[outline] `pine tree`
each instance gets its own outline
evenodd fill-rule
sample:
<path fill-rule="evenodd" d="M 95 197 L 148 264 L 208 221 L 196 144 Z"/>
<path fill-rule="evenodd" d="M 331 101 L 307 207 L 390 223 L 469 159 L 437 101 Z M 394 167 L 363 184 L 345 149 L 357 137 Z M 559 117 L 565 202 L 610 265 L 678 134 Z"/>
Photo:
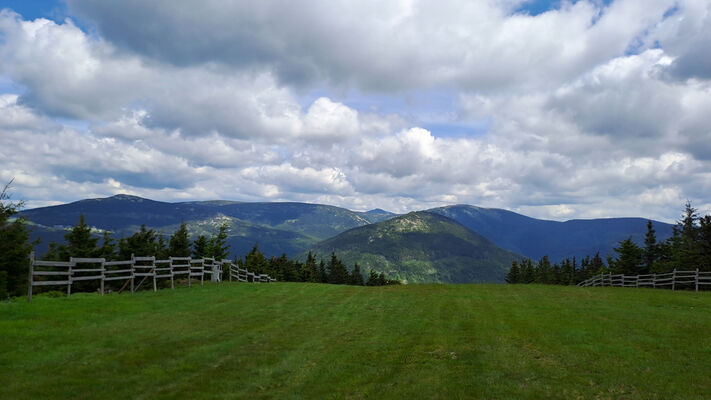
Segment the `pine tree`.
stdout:
<path fill-rule="evenodd" d="M 364 281 L 359 265 L 356 262 L 353 269 L 350 274 L 349 280 L 349 284 L 351 285 L 355 285 L 362 286 L 365 284 Z"/>
<path fill-rule="evenodd" d="M 680 233 L 681 239 L 676 250 L 677 251 L 678 263 L 676 267 L 685 270 L 692 270 L 698 267 L 701 260 L 701 253 L 699 243 L 699 232 L 698 223 L 699 217 L 695 208 L 692 207 L 690 202 L 686 202 L 683 218 L 679 223 Z"/>
<path fill-rule="evenodd" d="M 335 284 L 348 284 L 348 272 L 345 266 L 337 257 L 333 252 L 331 258 L 327 266 L 328 274 L 328 283 Z"/>
<path fill-rule="evenodd" d="M 200 235 L 197 239 L 193 244 L 193 248 L 192 255 L 193 258 L 203 258 L 209 256 L 210 246 L 208 239 L 205 235 Z"/>
<path fill-rule="evenodd" d="M 698 267 L 701 271 L 711 271 L 711 215 L 707 215 L 700 219 L 699 235 L 700 261 Z"/>
<path fill-rule="evenodd" d="M 536 272 L 531 259 L 524 259 L 521 263 L 521 276 L 520 283 L 533 283 L 536 278 Z"/>
<path fill-rule="evenodd" d="M 577 263 L 575 258 L 572 259 L 572 261 L 566 258 L 562 264 L 560 268 L 560 274 L 556 283 L 563 285 L 570 285 L 576 283 L 575 281 L 576 265 Z"/>
<path fill-rule="evenodd" d="M 156 243 L 155 244 L 155 250 L 154 255 L 157 259 L 164 260 L 170 258 L 169 249 L 164 236 L 160 234 Z"/>
<path fill-rule="evenodd" d="M 644 245 L 645 244 L 643 255 L 643 261 L 644 267 L 641 273 L 646 274 L 652 272 L 655 268 L 654 264 L 657 262 L 658 256 L 658 247 L 657 243 L 656 234 L 651 219 L 647 223 L 647 231 L 645 235 Z"/>
<path fill-rule="evenodd" d="M 171 236 L 169 240 L 169 255 L 175 257 L 189 257 L 191 253 L 190 244 L 189 233 L 185 222 L 181 222 L 180 226 Z"/>
<path fill-rule="evenodd" d="M 606 267 L 602 258 L 599 253 L 600 252 L 596 252 L 595 256 L 592 258 L 590 266 L 590 270 L 592 273 L 590 276 L 586 277 L 586 279 L 598 274 L 606 272 Z"/>
<path fill-rule="evenodd" d="M 227 245 L 226 243 L 228 236 L 227 232 L 228 230 L 228 225 L 224 222 L 220 227 L 217 236 L 212 238 L 211 242 L 210 251 L 211 256 L 216 260 L 223 260 L 229 258 L 229 251 L 230 245 Z"/>
<path fill-rule="evenodd" d="M 9 219 L 23 206 L 24 202 L 9 202 L 10 196 L 7 192 L 12 181 L 5 186 L 0 194 L 0 299 L 4 299 L 10 296 L 20 296 L 26 291 L 29 264 L 28 257 L 32 249 L 27 228 L 23 218 L 19 218 L 9 223 Z"/>
<path fill-rule="evenodd" d="M 631 238 L 627 238 L 619 243 L 619 247 L 614 248 L 614 250 L 618 255 L 617 259 L 612 262 L 610 266 L 613 273 L 619 273 L 627 275 L 639 275 L 642 269 L 643 261 L 643 249 L 633 242 Z"/>
<path fill-rule="evenodd" d="M 520 278 L 520 270 L 517 261 L 512 261 L 512 265 L 505 279 L 506 282 L 512 284 L 521 283 L 519 282 Z"/>
<path fill-rule="evenodd" d="M 554 281 L 554 272 L 551 264 L 549 260 L 547 255 L 544 255 L 538 263 L 535 269 L 536 273 L 535 283 L 552 284 Z"/>
<path fill-rule="evenodd" d="M 368 278 L 366 282 L 366 286 L 380 286 L 379 279 L 379 277 L 377 273 L 371 269 L 369 272 L 369 274 Z"/>
<path fill-rule="evenodd" d="M 66 246 L 60 248 L 60 253 L 66 261 L 71 257 L 81 257 L 90 258 L 96 256 L 98 252 L 97 244 L 98 242 L 98 238 L 93 237 L 91 233 L 91 229 L 85 222 L 84 214 L 81 214 L 78 223 L 73 227 L 72 231 L 68 233 L 64 236 L 66 241 Z"/>
<path fill-rule="evenodd" d="M 328 283 L 329 279 L 325 264 L 323 260 L 321 258 L 318 269 L 320 282 L 323 283 Z"/>
<path fill-rule="evenodd" d="M 311 251 L 309 251 L 306 261 L 303 268 L 302 280 L 306 282 L 321 282 L 321 280 L 315 258 Z"/>
<path fill-rule="evenodd" d="M 97 256 L 105 259 L 110 262 L 116 258 L 116 245 L 115 241 L 111 237 L 110 231 L 104 231 L 102 241 L 102 245 L 97 251 Z"/>
<path fill-rule="evenodd" d="M 244 268 L 248 269 L 250 272 L 259 273 L 257 274 L 265 273 L 268 267 L 268 261 L 264 255 L 259 249 L 257 244 L 255 244 L 252 249 L 245 257 Z"/>
<path fill-rule="evenodd" d="M 130 260 L 132 255 L 138 257 L 155 256 L 156 250 L 156 235 L 154 229 L 148 229 L 144 223 L 138 232 L 126 238 L 121 238 L 119 241 L 119 258 L 123 260 Z"/>

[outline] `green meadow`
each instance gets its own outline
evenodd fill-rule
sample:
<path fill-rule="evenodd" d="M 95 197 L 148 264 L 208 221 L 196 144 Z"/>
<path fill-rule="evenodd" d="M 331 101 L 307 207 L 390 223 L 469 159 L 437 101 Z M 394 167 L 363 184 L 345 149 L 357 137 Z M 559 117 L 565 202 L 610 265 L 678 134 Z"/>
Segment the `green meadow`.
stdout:
<path fill-rule="evenodd" d="M 216 399 L 242 398 L 313 399 L 407 398 L 412 399 L 702 399 L 711 398 L 711 293 L 619 288 L 587 288 L 535 285 L 415 285 L 371 287 L 294 283 L 253 284 L 227 283 L 195 287 L 117 295 L 76 294 L 68 298 L 37 295 L 30 304 L 22 300 L 0 303 L 0 399 L 88 398 L 149 399 L 177 398 Z"/>

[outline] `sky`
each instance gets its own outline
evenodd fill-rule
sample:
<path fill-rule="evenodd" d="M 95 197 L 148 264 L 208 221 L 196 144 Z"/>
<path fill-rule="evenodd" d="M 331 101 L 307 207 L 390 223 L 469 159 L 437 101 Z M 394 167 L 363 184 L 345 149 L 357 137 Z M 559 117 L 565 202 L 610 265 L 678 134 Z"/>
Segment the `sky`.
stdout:
<path fill-rule="evenodd" d="M 12 199 L 25 199 L 29 208 L 124 193 L 165 201 L 223 199 L 243 201 L 294 201 L 329 204 L 360 211 L 375 208 L 404 212 L 454 204 L 502 208 L 539 218 L 558 220 L 637 216 L 671 222 L 678 220 L 687 199 L 703 214 L 711 213 L 711 0 L 437 0 L 348 1 L 342 0 L 184 1 L 0 0 L 0 183 L 13 182 Z"/>

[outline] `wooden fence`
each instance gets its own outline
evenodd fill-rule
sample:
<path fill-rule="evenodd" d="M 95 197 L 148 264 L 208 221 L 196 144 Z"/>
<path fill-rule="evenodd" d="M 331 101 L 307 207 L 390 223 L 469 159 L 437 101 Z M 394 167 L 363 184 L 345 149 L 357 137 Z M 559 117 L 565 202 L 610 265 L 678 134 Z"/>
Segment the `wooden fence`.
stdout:
<path fill-rule="evenodd" d="M 597 275 L 578 284 L 577 286 L 589 287 L 594 286 L 633 287 L 670 288 L 673 290 L 683 287 L 688 288 L 693 287 L 695 291 L 699 291 L 700 286 L 711 285 L 711 273 L 697 270 L 689 271 L 675 270 L 669 273 L 657 274 L 631 275 L 604 273 Z"/>
<path fill-rule="evenodd" d="M 245 269 L 240 268 L 236 265 L 230 262 L 229 269 L 229 281 L 235 280 L 241 282 L 272 282 L 276 280 L 270 277 L 266 274 L 256 274 Z"/>
<path fill-rule="evenodd" d="M 171 257 L 165 260 L 156 260 L 154 256 L 146 257 L 136 257 L 132 256 L 131 260 L 121 261 L 107 261 L 103 258 L 72 258 L 68 261 L 49 261 L 35 260 L 33 251 L 30 255 L 29 269 L 28 302 L 32 300 L 33 288 L 39 286 L 66 286 L 67 297 L 71 294 L 73 283 L 81 281 L 99 281 L 99 291 L 102 296 L 105 292 L 105 282 L 116 281 L 125 283 L 121 291 L 128 286 L 132 294 L 146 279 L 151 281 L 156 292 L 158 279 L 170 279 L 171 290 L 175 288 L 175 280 L 184 276 L 187 280 L 187 284 L 190 288 L 193 279 L 199 280 L 202 286 L 207 274 L 212 282 L 222 282 L 223 265 L 229 270 L 229 281 L 235 280 L 242 282 L 272 282 L 277 280 L 265 274 L 256 274 L 239 267 L 230 261 L 224 260 L 219 261 L 212 258 Z M 141 279 L 137 286 L 135 282 L 137 278 Z"/>

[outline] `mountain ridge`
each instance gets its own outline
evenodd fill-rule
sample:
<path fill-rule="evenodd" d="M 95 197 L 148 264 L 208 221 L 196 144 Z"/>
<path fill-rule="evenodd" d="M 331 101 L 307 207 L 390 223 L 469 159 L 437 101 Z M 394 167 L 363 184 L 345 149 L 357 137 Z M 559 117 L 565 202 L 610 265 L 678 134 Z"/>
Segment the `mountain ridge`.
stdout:
<path fill-rule="evenodd" d="M 495 246 L 490 240 L 447 217 L 425 211 L 418 211 L 395 217 L 381 222 L 351 229 L 317 244 L 310 250 L 321 257 L 334 253 L 349 266 L 358 263 L 363 271 L 373 270 L 377 272 L 384 272 L 390 279 L 398 279 L 408 282 L 437 282 L 456 283 L 479 282 L 502 282 L 512 261 L 520 259 L 521 256 Z"/>

